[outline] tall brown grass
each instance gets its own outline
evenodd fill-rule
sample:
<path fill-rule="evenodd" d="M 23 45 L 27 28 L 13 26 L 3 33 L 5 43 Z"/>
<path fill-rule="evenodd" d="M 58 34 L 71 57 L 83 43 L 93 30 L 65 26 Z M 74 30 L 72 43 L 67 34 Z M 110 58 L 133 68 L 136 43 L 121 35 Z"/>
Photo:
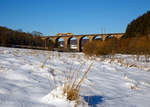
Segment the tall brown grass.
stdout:
<path fill-rule="evenodd" d="M 81 73 L 81 69 L 83 65 L 80 66 L 79 70 L 73 72 L 71 71 L 70 70 L 71 74 L 70 72 L 69 76 L 70 77 L 67 82 L 65 82 L 63 90 L 64 94 L 67 94 L 67 99 L 71 101 L 74 101 L 75 100 L 76 102 L 79 96 L 79 93 L 81 85 L 85 78 L 87 74 L 91 68 L 93 64 L 90 64 L 87 70 L 85 71 L 84 72 L 84 73 L 81 78 L 80 80 L 79 80 Z"/>

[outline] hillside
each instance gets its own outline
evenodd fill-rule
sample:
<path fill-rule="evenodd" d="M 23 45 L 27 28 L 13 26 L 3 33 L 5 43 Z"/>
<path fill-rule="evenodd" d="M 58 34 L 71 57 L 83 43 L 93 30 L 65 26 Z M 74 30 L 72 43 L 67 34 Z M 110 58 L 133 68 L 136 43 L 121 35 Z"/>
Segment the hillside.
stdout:
<path fill-rule="evenodd" d="M 141 16 L 140 16 L 134 20 L 129 24 L 128 25 L 126 30 L 125 35 L 126 38 L 130 37 L 141 36 L 148 36 L 150 40 L 150 11 L 148 11 L 148 12 L 144 14 Z"/>
<path fill-rule="evenodd" d="M 53 48 L 53 44 L 51 40 L 50 42 L 50 40 L 45 42 L 46 41 L 42 39 L 40 35 L 35 35 L 31 33 L 28 33 L 20 31 L 9 29 L 10 28 L 0 26 L 0 46 L 15 47 L 31 48 L 46 49 L 44 48 L 48 49 L 52 49 Z M 36 33 L 35 31 L 34 33 Z"/>

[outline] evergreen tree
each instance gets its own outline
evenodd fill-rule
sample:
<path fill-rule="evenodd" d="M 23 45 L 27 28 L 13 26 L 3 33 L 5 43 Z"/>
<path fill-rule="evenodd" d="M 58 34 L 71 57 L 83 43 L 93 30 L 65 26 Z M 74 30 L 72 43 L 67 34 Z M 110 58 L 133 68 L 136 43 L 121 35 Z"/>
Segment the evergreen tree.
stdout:
<path fill-rule="evenodd" d="M 150 37 L 149 38 L 150 34 L 150 11 L 146 12 L 148 13 L 143 14 L 143 15 L 138 17 L 138 18 L 134 20 L 129 24 L 128 24 L 124 37 L 126 38 L 130 37 L 143 36 L 148 36 L 149 39 Z"/>

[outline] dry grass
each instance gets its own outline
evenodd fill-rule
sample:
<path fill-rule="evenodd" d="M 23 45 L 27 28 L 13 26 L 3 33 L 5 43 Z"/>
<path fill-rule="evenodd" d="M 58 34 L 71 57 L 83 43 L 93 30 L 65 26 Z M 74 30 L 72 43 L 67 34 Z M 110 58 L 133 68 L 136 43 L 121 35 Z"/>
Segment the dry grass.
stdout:
<path fill-rule="evenodd" d="M 88 68 L 84 73 L 79 81 L 76 81 L 79 79 L 81 71 L 81 65 L 79 69 L 80 70 L 78 70 L 74 72 L 71 71 L 70 76 L 70 77 L 67 82 L 68 83 L 65 83 L 63 91 L 64 91 L 64 94 L 67 94 L 67 99 L 71 101 L 77 100 L 79 95 L 79 92 L 81 85 L 87 74 L 91 68 L 93 64 L 90 64 Z"/>
<path fill-rule="evenodd" d="M 46 63 L 51 57 L 49 55 L 44 61 L 42 65 L 41 64 L 41 68 L 45 68 L 44 67 Z"/>
<path fill-rule="evenodd" d="M 128 62 L 124 64 L 126 65 L 124 66 L 129 67 L 129 63 Z"/>
<path fill-rule="evenodd" d="M 138 85 L 136 84 L 137 85 L 133 85 L 132 84 L 131 89 L 134 90 L 138 89 Z"/>
<path fill-rule="evenodd" d="M 56 76 L 56 71 L 54 69 L 50 71 L 52 76 L 53 76 L 53 79 L 52 79 L 54 82 L 54 88 L 56 88 L 61 85 L 62 87 L 63 85 L 63 95 L 66 96 L 68 97 L 66 98 L 70 101 L 75 101 L 77 104 L 80 99 L 77 98 L 79 98 L 79 94 L 80 88 L 82 83 L 86 77 L 87 74 L 91 68 L 93 64 L 93 63 L 88 66 L 88 68 L 83 72 L 82 67 L 83 68 L 85 64 L 86 63 L 82 63 L 78 69 L 74 70 L 73 69 L 74 66 L 72 61 L 70 69 L 67 69 L 69 70 L 64 72 L 64 76 L 62 77 L 61 84 L 58 84 L 61 82 L 59 81 L 60 79 L 57 80 L 56 78 L 57 74 Z M 49 57 L 45 59 L 41 67 L 43 68 L 45 65 L 45 64 L 49 58 Z M 66 61 L 64 62 L 68 63 L 67 60 L 64 59 L 63 62 Z M 82 71 L 83 73 L 82 75 Z"/>
<path fill-rule="evenodd" d="M 72 53 L 74 54 L 71 54 L 70 58 L 76 58 L 76 54 Z"/>
<path fill-rule="evenodd" d="M 114 59 L 116 58 L 112 57 L 109 62 L 111 64 L 116 60 Z"/>
<path fill-rule="evenodd" d="M 102 60 L 102 62 L 106 60 L 105 56 L 104 58 L 103 56 L 100 60 L 101 62 Z"/>
<path fill-rule="evenodd" d="M 19 56 L 20 51 L 18 50 L 14 50 L 13 55 L 15 56 Z"/>
<path fill-rule="evenodd" d="M 139 67 L 135 64 L 130 64 L 129 67 L 137 67 L 135 68 Z"/>
<path fill-rule="evenodd" d="M 150 69 L 148 69 L 147 72 L 150 72 Z"/>
<path fill-rule="evenodd" d="M 6 72 L 6 67 L 2 66 L 0 66 L 0 72 Z"/>
<path fill-rule="evenodd" d="M 122 66 L 124 61 L 124 59 L 120 58 L 118 59 L 118 63 L 122 64 L 119 66 Z"/>

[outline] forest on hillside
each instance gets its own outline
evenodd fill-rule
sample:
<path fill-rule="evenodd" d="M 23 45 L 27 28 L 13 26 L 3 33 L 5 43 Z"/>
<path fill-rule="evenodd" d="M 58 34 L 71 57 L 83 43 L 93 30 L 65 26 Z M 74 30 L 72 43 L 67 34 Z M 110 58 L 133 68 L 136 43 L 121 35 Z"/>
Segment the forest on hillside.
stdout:
<path fill-rule="evenodd" d="M 147 36 L 150 40 L 150 11 L 147 12 L 141 16 L 140 16 L 134 20 L 130 23 L 128 25 L 124 36 L 125 38 L 132 37 L 143 36 Z"/>
<path fill-rule="evenodd" d="M 20 30 L 13 30 L 6 27 L 4 27 L 0 26 L 0 46 L 15 47 L 31 48 L 32 48 L 49 49 L 47 48 L 51 49 L 53 46 L 53 45 L 52 41 L 48 40 L 50 41 L 43 40 L 41 37 L 40 33 L 38 32 L 28 33 L 23 32 Z"/>

